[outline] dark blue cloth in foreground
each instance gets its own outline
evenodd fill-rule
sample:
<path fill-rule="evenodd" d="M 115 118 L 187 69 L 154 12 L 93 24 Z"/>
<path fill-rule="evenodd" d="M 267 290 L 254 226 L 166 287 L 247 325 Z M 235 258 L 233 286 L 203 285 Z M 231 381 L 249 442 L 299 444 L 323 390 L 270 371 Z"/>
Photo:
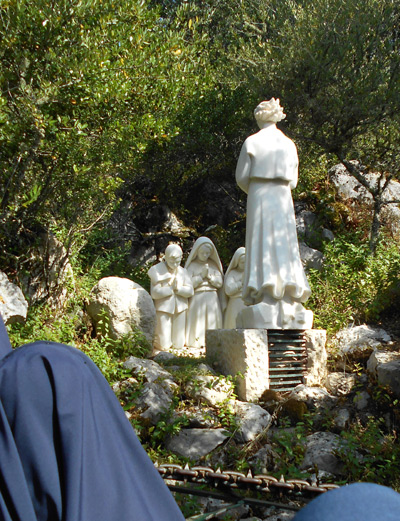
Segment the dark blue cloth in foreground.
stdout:
<path fill-rule="evenodd" d="M 139 442 L 118 401 L 103 376 L 91 360 L 78 350 L 61 344 L 37 342 L 12 351 L 0 323 L 0 390 L 0 521 L 180 521 L 184 519 L 172 496 Z"/>
<path fill-rule="evenodd" d="M 4 356 L 12 351 L 12 349 L 10 341 L 3 321 L 1 315 L 0 316 L 0 359 L 4 357 Z"/>
<path fill-rule="evenodd" d="M 400 495 L 390 488 L 375 484 L 367 483 L 355 483 L 350 485 L 326 492 L 312 501 L 304 508 L 297 513 L 292 521 L 400 521 Z"/>

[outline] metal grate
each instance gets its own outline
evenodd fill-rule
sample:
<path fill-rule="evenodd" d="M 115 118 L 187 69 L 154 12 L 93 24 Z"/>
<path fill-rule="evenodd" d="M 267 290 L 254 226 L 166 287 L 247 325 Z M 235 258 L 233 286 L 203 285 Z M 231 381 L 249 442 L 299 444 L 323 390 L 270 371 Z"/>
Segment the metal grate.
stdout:
<path fill-rule="evenodd" d="M 269 373 L 270 389 L 278 391 L 287 391 L 291 390 L 298 385 L 304 383 L 304 379 L 307 363 L 307 355 L 303 330 L 268 330 Z"/>

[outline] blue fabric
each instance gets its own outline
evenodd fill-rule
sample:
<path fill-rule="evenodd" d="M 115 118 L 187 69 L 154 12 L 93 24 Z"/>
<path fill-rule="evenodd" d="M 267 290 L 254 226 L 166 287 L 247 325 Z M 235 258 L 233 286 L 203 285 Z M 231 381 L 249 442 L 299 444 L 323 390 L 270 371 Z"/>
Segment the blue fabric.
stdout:
<path fill-rule="evenodd" d="M 10 352 L 0 360 L 0 521 L 180 521 L 184 519 L 172 496 L 142 447 L 109 385 L 92 361 L 77 349 L 64 345 L 46 342 L 36 342 Z"/>
<path fill-rule="evenodd" d="M 10 352 L 12 351 L 11 343 L 10 343 L 6 329 L 3 321 L 1 315 L 0 316 L 0 359 Z"/>
<path fill-rule="evenodd" d="M 356 483 L 329 491 L 314 499 L 304 508 L 296 514 L 293 521 L 400 521 L 400 495 L 390 488 L 375 484 L 367 483 Z"/>

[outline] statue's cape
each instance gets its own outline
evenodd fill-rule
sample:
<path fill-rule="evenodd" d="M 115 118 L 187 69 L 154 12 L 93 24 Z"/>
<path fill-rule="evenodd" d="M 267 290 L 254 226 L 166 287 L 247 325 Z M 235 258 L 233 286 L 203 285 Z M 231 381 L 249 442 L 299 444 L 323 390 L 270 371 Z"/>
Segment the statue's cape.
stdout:
<path fill-rule="evenodd" d="M 29 344 L 12 351 L 2 322 L 0 328 L 0 352 L 4 355 L 0 361 L 0 519 L 7 521 L 87 521 L 135 521 L 184 520 L 182 515 L 166 486 L 143 449 L 112 390 L 94 363 L 78 349 L 60 344 L 45 342 Z"/>

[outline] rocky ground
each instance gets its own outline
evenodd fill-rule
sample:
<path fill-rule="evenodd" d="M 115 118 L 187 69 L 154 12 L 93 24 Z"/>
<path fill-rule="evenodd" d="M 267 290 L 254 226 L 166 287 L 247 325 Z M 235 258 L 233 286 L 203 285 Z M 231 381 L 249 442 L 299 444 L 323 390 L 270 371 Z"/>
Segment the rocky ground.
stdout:
<path fill-rule="evenodd" d="M 242 504 L 226 512 L 226 503 L 220 499 L 177 495 L 186 516 L 191 513 L 205 512 L 221 508 L 222 512 L 209 519 L 288 520 L 294 516 L 294 511 L 317 492 L 309 492 L 310 486 L 365 480 L 396 485 L 387 482 L 400 454 L 396 436 L 400 415 L 397 402 L 400 395 L 399 377 L 400 359 L 396 342 L 382 329 L 360 326 L 342 332 L 331 342 L 329 372 L 324 387 L 297 386 L 290 394 L 266 391 L 256 403 L 243 402 L 236 399 L 234 392 L 234 380 L 218 375 L 207 363 L 202 350 L 188 348 L 179 353 L 159 353 L 152 360 L 130 357 L 124 364 L 133 376 L 115 385 L 114 389 L 148 452 L 160 465 L 173 461 L 183 467 L 188 463 L 190 468 L 201 466 L 209 469 L 202 472 L 228 472 L 229 477 L 221 487 L 225 492 L 233 478 L 228 471 L 235 471 L 251 480 L 257 475 L 267 475 L 272 480 L 283 480 L 283 485 L 270 486 L 270 492 L 261 493 L 253 482 L 245 496 L 286 504 L 284 509 L 266 505 Z M 208 489 L 220 493 L 222 479 L 212 479 Z M 291 479 L 304 481 L 290 485 Z"/>

